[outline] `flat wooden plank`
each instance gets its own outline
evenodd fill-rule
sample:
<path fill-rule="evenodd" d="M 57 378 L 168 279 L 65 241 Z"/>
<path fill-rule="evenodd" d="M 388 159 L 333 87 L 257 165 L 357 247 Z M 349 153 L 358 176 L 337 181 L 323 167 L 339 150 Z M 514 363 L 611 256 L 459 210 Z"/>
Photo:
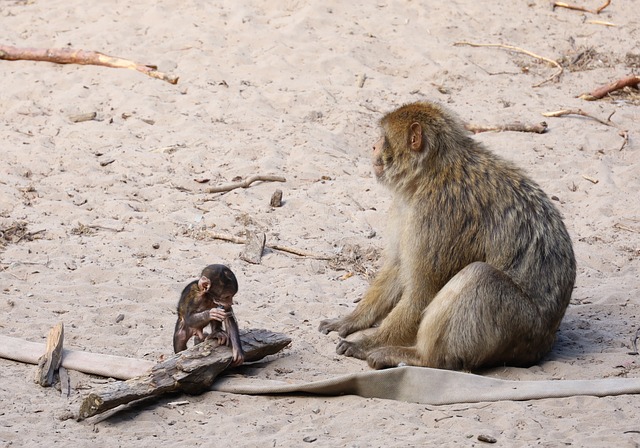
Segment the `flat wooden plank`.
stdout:
<path fill-rule="evenodd" d="M 68 369 L 101 376 L 125 380 L 144 374 L 156 364 L 152 361 L 118 356 L 63 349 L 61 365 Z M 37 364 L 40 357 L 46 350 L 46 344 L 28 341 L 16 338 L 0 335 L 0 357 L 29 364 Z"/>

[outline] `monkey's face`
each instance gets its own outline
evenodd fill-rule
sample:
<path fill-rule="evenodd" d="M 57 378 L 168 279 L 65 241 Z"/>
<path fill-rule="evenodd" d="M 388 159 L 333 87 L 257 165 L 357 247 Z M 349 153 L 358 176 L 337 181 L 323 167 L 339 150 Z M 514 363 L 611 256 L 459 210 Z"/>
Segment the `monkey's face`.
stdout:
<path fill-rule="evenodd" d="M 384 169 L 383 152 L 384 154 L 385 138 L 383 134 L 373 145 L 372 161 L 374 173 L 378 179 L 383 175 Z"/>

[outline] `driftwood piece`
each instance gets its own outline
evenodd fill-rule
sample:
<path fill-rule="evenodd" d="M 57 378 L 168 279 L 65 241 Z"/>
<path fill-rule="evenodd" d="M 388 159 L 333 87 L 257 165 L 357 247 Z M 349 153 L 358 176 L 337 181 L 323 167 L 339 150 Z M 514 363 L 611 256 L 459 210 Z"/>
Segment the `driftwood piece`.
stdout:
<path fill-rule="evenodd" d="M 208 390 L 217 376 L 231 364 L 233 358 L 231 348 L 226 346 L 217 346 L 216 340 L 207 340 L 176 355 L 153 367 L 147 374 L 125 381 L 110 384 L 100 391 L 91 393 L 81 403 L 78 418 L 80 420 L 96 415 L 130 402 L 170 392 L 181 391 L 193 394 Z M 250 330 L 240 335 L 246 362 L 256 361 L 281 350 L 291 343 L 291 339 L 285 335 L 264 330 Z"/>
<path fill-rule="evenodd" d="M 4 45 L 0 45 L 0 60 L 7 60 L 12 61 L 21 60 L 42 61 L 63 64 L 71 64 L 104 66 L 114 68 L 125 68 L 135 70 L 157 79 L 163 80 L 172 84 L 177 84 L 179 78 L 173 75 L 162 73 L 157 70 L 157 66 L 153 65 L 140 64 L 129 60 L 111 56 L 101 53 L 93 51 L 78 50 L 69 48 L 46 49 L 34 48 L 21 48 Z"/>
<path fill-rule="evenodd" d="M 35 377 L 35 382 L 41 386 L 46 387 L 50 387 L 54 382 L 56 373 L 61 365 L 63 350 L 64 327 L 62 321 L 50 330 L 47 338 L 46 351 L 38 360 L 38 365 Z"/>
<path fill-rule="evenodd" d="M 635 87 L 637 88 L 640 83 L 640 76 L 632 75 L 613 82 L 604 86 L 597 88 L 589 93 L 580 94 L 579 98 L 584 100 L 591 101 L 597 100 L 602 98 L 615 91 L 620 90 L 626 87 Z"/>
<path fill-rule="evenodd" d="M 240 253 L 239 257 L 243 260 L 249 263 L 256 264 L 260 264 L 262 255 L 265 245 L 266 239 L 266 235 L 261 232 L 247 232 L 247 236 L 245 245 L 244 250 Z"/>
<path fill-rule="evenodd" d="M 243 181 L 236 182 L 231 184 L 224 185 L 215 187 L 211 187 L 206 190 L 207 193 L 214 193 L 227 192 L 239 188 L 247 188 L 253 183 L 257 181 L 270 182 L 286 182 L 286 178 L 280 176 L 266 175 L 255 175 L 250 177 L 249 177 Z"/>
<path fill-rule="evenodd" d="M 517 122 L 502 125 L 486 126 L 471 124 L 464 125 L 466 129 L 475 134 L 485 132 L 503 132 L 507 131 L 536 133 L 541 134 L 546 132 L 548 127 L 547 122 L 541 122 L 537 124 L 529 125 Z"/>

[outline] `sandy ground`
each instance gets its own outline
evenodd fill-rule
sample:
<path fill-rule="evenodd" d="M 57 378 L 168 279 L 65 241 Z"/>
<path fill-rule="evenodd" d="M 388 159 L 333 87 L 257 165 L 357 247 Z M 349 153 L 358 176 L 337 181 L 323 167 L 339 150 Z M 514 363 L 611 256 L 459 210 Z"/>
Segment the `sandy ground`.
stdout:
<path fill-rule="evenodd" d="M 3 232 L 0 262 L 0 333 L 40 342 L 55 323 L 64 321 L 67 347 L 154 360 L 170 355 L 176 305 L 181 288 L 208 263 L 226 263 L 235 271 L 241 285 L 235 308 L 242 328 L 264 328 L 289 334 L 293 344 L 271 360 L 238 373 L 264 379 L 313 380 L 369 369 L 363 362 L 335 355 L 337 336 L 318 333 L 319 320 L 349 313 L 379 266 L 389 195 L 372 177 L 369 153 L 381 114 L 404 103 L 427 98 L 447 105 L 467 122 L 484 125 L 548 122 L 549 133 L 480 133 L 477 138 L 526 169 L 557 202 L 574 241 L 578 265 L 577 285 L 554 349 L 543 363 L 530 369 L 500 368 L 486 374 L 509 379 L 581 379 L 640 376 L 639 357 L 630 355 L 640 313 L 639 96 L 630 90 L 593 103 L 575 97 L 600 85 L 639 71 L 640 11 L 633 0 L 616 0 L 599 15 L 551 8 L 548 1 L 484 2 L 464 0 L 441 2 L 395 1 L 158 1 L 0 0 L 0 44 L 44 48 L 71 47 L 97 51 L 155 65 L 181 77 L 177 86 L 126 69 L 0 60 L 0 228 Z M 232 439 L 234 446 L 419 446 L 431 445 L 479 446 L 478 434 L 493 435 L 500 446 L 638 446 L 640 401 L 636 396 L 588 397 L 468 405 L 430 406 L 356 397 L 256 397 L 213 392 L 198 396 L 169 396 L 101 420 L 80 423 L 67 417 L 84 395 L 107 380 L 70 371 L 73 394 L 69 399 L 32 383 L 33 366 L 0 359 L 0 445 L 9 446 L 71 444 L 75 446 L 220 445 L 217 438 Z M 240 260 L 241 246 L 212 238 L 214 232 L 242 235 L 246 229 L 264 231 L 269 242 L 340 257 L 335 263 L 266 250 L 260 266 Z M 560 62 L 565 69 L 560 79 L 533 87 L 551 77 L 557 68 L 524 54 L 501 49 L 454 46 L 455 41 L 510 44 Z M 223 194 L 206 194 L 205 189 L 257 174 L 285 175 L 286 184 L 262 183 Z M 577 107 L 605 121 L 609 115 L 618 128 L 581 117 L 544 118 L 541 113 Z M 273 210 L 268 202 L 276 187 L 284 191 L 284 206 Z M 94 121 L 73 123 L 70 116 L 96 111 Z M 576 2 L 594 9 L 601 4 L 595 0 Z M 625 148 L 618 129 L 630 131 Z"/>

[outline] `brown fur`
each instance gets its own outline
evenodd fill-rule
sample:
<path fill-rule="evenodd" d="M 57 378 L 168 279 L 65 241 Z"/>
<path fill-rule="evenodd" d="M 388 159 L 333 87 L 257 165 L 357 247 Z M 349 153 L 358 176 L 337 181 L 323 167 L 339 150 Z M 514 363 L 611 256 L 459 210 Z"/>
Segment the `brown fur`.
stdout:
<path fill-rule="evenodd" d="M 238 325 L 232 308 L 234 295 L 238 292 L 238 285 L 236 277 L 227 266 L 214 264 L 206 267 L 202 271 L 200 279 L 190 282 L 183 290 L 177 308 L 178 317 L 174 332 L 173 344 L 175 353 L 185 350 L 190 339 L 194 337 L 194 344 L 198 344 L 205 339 L 216 339 L 220 345 L 229 345 L 232 349 L 234 367 L 242 363 L 244 359 L 244 354 L 241 344 Z M 205 336 L 203 329 L 210 325 L 210 333 Z M 224 321 L 225 330 L 221 329 Z"/>
<path fill-rule="evenodd" d="M 538 185 L 512 164 L 492 153 L 468 136 L 460 122 L 441 106 L 425 101 L 404 106 L 384 116 L 380 122 L 384 134 L 374 148 L 374 169 L 380 182 L 390 189 L 394 197 L 389 217 L 390 238 L 384 266 L 355 310 L 345 318 L 324 320 L 320 325 L 321 332 L 337 331 L 341 337 L 380 323 L 372 335 L 353 341 L 341 340 L 337 348 L 338 353 L 365 359 L 375 368 L 407 364 L 440 368 L 473 370 L 481 367 L 504 364 L 524 366 L 538 362 L 552 347 L 558 327 L 569 302 L 575 279 L 575 261 L 571 241 L 558 211 Z"/>

